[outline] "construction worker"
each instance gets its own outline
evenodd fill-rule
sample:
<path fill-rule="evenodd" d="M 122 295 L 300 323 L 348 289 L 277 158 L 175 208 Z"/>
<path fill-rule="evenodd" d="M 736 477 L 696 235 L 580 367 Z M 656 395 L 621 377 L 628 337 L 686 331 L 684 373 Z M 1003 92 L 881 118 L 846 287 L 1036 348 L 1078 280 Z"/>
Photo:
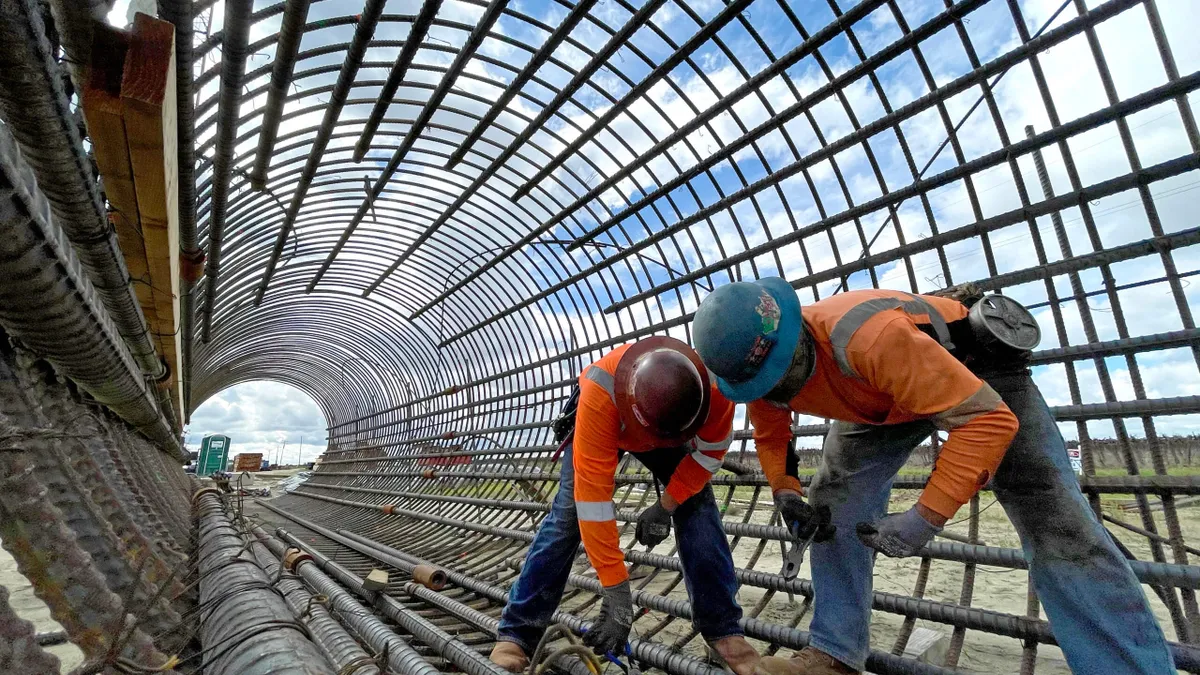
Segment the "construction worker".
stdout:
<path fill-rule="evenodd" d="M 1176 672 L 1165 639 L 1129 565 L 1080 493 L 1061 435 L 1027 368 L 1028 354 L 1040 336 L 1035 319 L 1024 308 L 1004 296 L 985 296 L 970 308 L 955 299 L 881 290 L 860 290 L 838 294 L 802 308 L 790 284 L 776 277 L 733 283 L 712 291 L 694 314 L 694 346 L 730 400 L 748 403 L 757 452 L 781 515 L 789 525 L 810 533 L 822 525 L 816 515 L 828 507 L 832 536 L 814 538 L 811 555 L 815 603 L 809 646 L 789 658 L 763 658 L 757 667 L 759 675 L 838 675 L 863 671 L 868 653 L 874 551 L 895 557 L 916 555 L 979 490 L 989 484 L 1019 533 L 1033 583 L 1070 668 L 1077 673 L 1167 674 Z M 805 504 L 800 483 L 786 468 L 793 412 L 834 419 L 825 440 L 822 461 Z M 917 504 L 904 513 L 886 514 L 892 480 L 912 450 L 937 430 L 949 432 Z"/>
<path fill-rule="evenodd" d="M 603 588 L 601 611 L 583 641 L 598 654 L 623 655 L 635 615 L 629 579 L 619 539 L 613 496 L 617 466 L 622 451 L 630 452 L 665 486 L 659 499 L 637 517 L 636 540 L 653 547 L 667 538 L 674 524 L 685 584 L 692 602 L 695 627 L 737 675 L 751 675 L 759 656 L 742 635 L 734 565 L 709 480 L 719 468 L 732 439 L 733 404 L 718 392 L 700 358 L 685 342 L 657 335 L 615 349 L 584 370 L 579 380 L 579 397 L 573 436 L 565 440 L 559 489 L 549 514 L 542 522 L 504 610 L 491 660 L 511 672 L 523 671 L 560 602 L 580 540 Z"/>

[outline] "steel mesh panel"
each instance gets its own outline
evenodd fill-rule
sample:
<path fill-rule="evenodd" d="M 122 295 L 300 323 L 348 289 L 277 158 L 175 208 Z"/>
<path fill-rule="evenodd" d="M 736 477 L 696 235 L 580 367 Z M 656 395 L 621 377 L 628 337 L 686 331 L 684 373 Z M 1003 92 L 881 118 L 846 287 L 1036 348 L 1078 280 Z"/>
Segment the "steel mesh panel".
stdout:
<path fill-rule="evenodd" d="M 1033 309 L 1043 330 L 1034 373 L 1068 438 L 1080 442 L 1085 486 L 1095 503 L 1133 493 L 1134 514 L 1107 513 L 1113 533 L 1162 574 L 1183 574 L 1191 558 L 1175 496 L 1195 490 L 1190 477 L 1166 477 L 1200 411 L 1200 359 L 1191 309 L 1200 230 L 1189 207 L 1200 181 L 1200 135 L 1194 110 L 1200 54 L 1186 27 L 1198 17 L 1190 2 L 887 1 L 788 3 L 779 0 L 489 3 L 462 1 L 268 4 L 231 0 L 197 4 L 194 81 L 198 235 L 210 254 L 207 273 L 195 290 L 192 408 L 225 387 L 255 378 L 284 380 L 315 397 L 330 423 L 331 452 L 319 475 L 287 509 L 450 564 L 447 541 L 480 556 L 460 569 L 511 578 L 506 562 L 525 544 L 509 535 L 419 519 L 421 513 L 508 530 L 532 531 L 552 493 L 555 470 L 548 426 L 582 368 L 611 347 L 654 332 L 688 339 L 691 314 L 709 289 L 732 280 L 783 275 L 807 303 L 849 289 L 879 287 L 924 292 L 967 281 L 1011 295 Z M 1024 599 L 998 601 L 989 589 L 1024 581 L 998 553 L 969 548 L 971 555 L 914 561 L 877 586 L 876 619 L 901 650 L 918 614 L 905 595 L 938 597 L 1012 616 L 1037 613 Z M 734 531 L 733 523 L 772 527 L 743 414 L 732 462 L 753 472 L 717 481 L 739 568 L 770 575 L 779 566 L 779 544 L 772 529 Z M 949 626 L 949 666 L 959 663 L 963 643 L 998 649 L 1017 670 L 1033 672 L 1041 633 L 1005 631 L 992 619 L 958 620 L 941 609 L 919 617 Z M 1193 586 L 1179 580 L 1148 590 L 1171 640 L 1193 642 L 1200 628 Z M 803 614 L 766 581 L 742 594 L 748 613 L 782 625 Z M 700 643 L 681 620 L 655 615 L 636 624 L 649 638 L 695 651 Z M 986 494 L 952 531 L 978 543 L 996 510 Z M 643 474 L 632 463 L 615 499 L 631 510 L 647 499 Z M 798 417 L 799 445 L 813 462 L 826 420 Z M 915 498 L 922 474 L 900 479 L 900 499 Z M 368 506 L 395 503 L 393 516 Z M 677 574 L 661 568 L 649 584 Z"/>

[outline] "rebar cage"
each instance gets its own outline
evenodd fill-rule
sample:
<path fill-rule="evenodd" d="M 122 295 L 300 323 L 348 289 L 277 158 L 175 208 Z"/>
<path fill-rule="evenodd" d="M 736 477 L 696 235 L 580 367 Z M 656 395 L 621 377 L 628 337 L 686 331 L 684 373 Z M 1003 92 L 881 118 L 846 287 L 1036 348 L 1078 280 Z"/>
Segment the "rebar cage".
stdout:
<path fill-rule="evenodd" d="M 708 290 L 733 280 L 782 275 L 807 302 L 850 289 L 878 287 L 925 292 L 964 282 L 1010 295 L 1032 308 L 1043 330 L 1034 375 L 1081 460 L 1081 483 L 1115 535 L 1129 548 L 1169 638 L 1184 645 L 1200 640 L 1197 580 L 1181 498 L 1200 492 L 1200 482 L 1172 471 L 1200 412 L 1200 354 L 1192 311 L 1200 229 L 1189 206 L 1200 183 L 1200 136 L 1193 104 L 1200 81 L 1200 7 L 1185 0 L 865 0 L 848 7 L 839 2 L 627 0 L 491 0 L 220 2 L 195 2 L 192 41 L 178 52 L 194 101 L 194 131 L 182 127 L 181 145 L 194 144 L 197 233 L 209 259 L 194 295 L 191 410 L 225 387 L 257 378 L 284 381 L 312 395 L 330 422 L 329 450 L 314 480 L 277 504 L 309 524 L 348 530 L 479 579 L 504 584 L 552 496 L 558 474 L 548 427 L 583 367 L 612 347 L 654 333 L 688 339 L 691 314 Z M 1064 671 L 1033 595 L 997 591 L 1027 586 L 1017 542 L 985 492 L 923 559 L 878 566 L 873 671 L 953 668 Z M 743 582 L 741 599 L 764 644 L 792 647 L 807 615 L 808 582 L 785 583 L 778 575 L 781 537 L 742 410 L 729 468 L 713 480 Z M 644 640 L 699 655 L 674 558 L 632 549 L 632 526 L 622 525 L 631 560 L 648 569 L 644 615 L 634 629 Z M 944 629 L 949 642 L 932 667 L 899 660 L 917 621 Z M 647 474 L 626 460 L 614 499 L 627 517 L 647 502 Z M 814 462 L 827 420 L 797 418 L 799 445 Z M 928 471 L 917 459 L 896 483 L 895 501 L 913 500 Z M 341 543 L 300 526 L 321 548 L 367 566 Z M 584 612 L 595 598 L 577 585 L 563 607 Z"/>

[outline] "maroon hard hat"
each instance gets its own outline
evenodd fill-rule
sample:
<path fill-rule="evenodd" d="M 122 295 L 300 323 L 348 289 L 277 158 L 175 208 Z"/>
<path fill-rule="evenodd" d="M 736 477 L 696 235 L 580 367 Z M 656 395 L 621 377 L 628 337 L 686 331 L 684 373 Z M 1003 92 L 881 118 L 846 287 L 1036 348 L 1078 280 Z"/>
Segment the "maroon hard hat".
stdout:
<path fill-rule="evenodd" d="M 616 403 L 625 432 L 653 443 L 682 443 L 694 436 L 707 419 L 711 398 L 711 389 L 707 370 L 697 353 L 684 342 L 667 336 L 653 336 L 639 341 L 628 348 L 619 362 L 615 373 Z"/>

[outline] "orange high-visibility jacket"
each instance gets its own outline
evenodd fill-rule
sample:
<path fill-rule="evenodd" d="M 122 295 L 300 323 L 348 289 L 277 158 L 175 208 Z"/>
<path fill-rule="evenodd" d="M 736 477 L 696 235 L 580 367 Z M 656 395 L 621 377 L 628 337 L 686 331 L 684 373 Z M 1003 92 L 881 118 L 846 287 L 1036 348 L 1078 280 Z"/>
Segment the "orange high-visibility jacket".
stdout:
<path fill-rule="evenodd" d="M 798 480 L 785 474 L 786 455 L 792 436 L 791 411 L 849 422 L 882 425 L 927 419 L 949 433 L 919 503 L 949 518 L 981 488 L 995 472 L 1019 426 L 1016 417 L 990 386 L 978 378 L 942 345 L 951 345 L 946 323 L 966 318 L 968 309 L 952 299 L 882 290 L 859 290 L 836 295 L 801 308 L 808 337 L 814 342 L 815 365 L 811 378 L 786 407 L 763 400 L 753 401 L 748 408 L 760 462 L 773 490 L 801 488 Z M 917 328 L 924 325 L 936 338 Z"/>
<path fill-rule="evenodd" d="M 580 378 L 580 396 L 573 442 L 575 478 L 574 495 L 583 544 L 601 583 L 606 587 L 620 583 L 628 578 L 618 534 L 612 497 L 615 485 L 614 476 L 618 463 L 618 449 L 636 453 L 650 451 L 667 445 L 654 445 L 624 433 L 615 402 L 615 375 L 618 363 L 630 345 L 617 348 L 584 370 Z M 732 440 L 733 404 L 720 393 L 713 382 L 709 415 L 696 436 L 685 444 L 691 451 L 677 466 L 665 491 L 681 504 L 700 491 L 719 468 Z"/>

